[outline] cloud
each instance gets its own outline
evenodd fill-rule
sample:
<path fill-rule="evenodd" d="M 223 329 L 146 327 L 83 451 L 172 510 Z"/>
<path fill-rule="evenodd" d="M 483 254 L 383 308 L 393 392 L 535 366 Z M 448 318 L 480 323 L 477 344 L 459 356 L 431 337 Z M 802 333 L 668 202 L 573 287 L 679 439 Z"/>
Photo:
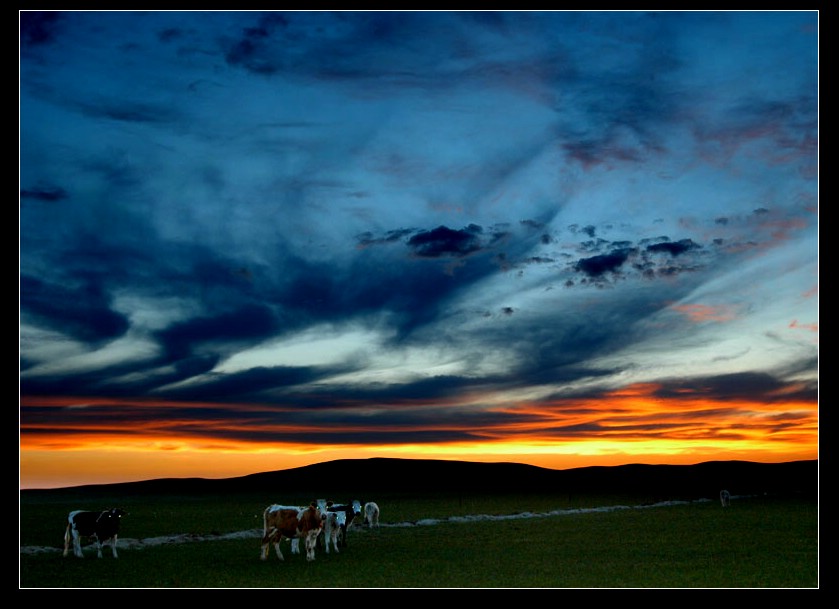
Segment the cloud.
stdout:
<path fill-rule="evenodd" d="M 666 242 L 647 245 L 646 251 L 653 253 L 665 252 L 675 257 L 688 251 L 701 247 L 690 239 L 684 239 L 677 242 Z"/>
<path fill-rule="evenodd" d="M 20 43 L 24 50 L 28 47 L 50 44 L 56 36 L 60 27 L 62 19 L 62 13 L 55 11 L 22 11 L 19 13 L 20 25 Z"/>
<path fill-rule="evenodd" d="M 633 251 L 627 248 L 615 250 L 607 254 L 599 255 L 578 260 L 575 267 L 579 271 L 593 278 L 598 278 L 609 272 L 618 272 Z"/>
<path fill-rule="evenodd" d="M 68 193 L 63 189 L 59 187 L 41 186 L 36 186 L 35 188 L 29 189 L 21 189 L 20 194 L 21 199 L 32 199 L 49 202 L 59 201 L 68 198 Z"/>
<path fill-rule="evenodd" d="M 435 258 L 443 256 L 452 256 L 461 257 L 479 250 L 480 246 L 478 236 L 483 230 L 472 224 L 468 229 L 455 230 L 442 226 L 426 232 L 422 232 L 412 236 L 407 242 L 414 250 L 417 255 L 423 257 Z"/>

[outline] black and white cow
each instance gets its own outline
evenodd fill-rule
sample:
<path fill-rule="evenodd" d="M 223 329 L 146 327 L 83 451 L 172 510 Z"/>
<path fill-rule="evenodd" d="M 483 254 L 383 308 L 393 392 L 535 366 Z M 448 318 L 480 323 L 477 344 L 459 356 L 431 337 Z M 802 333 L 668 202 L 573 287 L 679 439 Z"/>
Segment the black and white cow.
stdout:
<path fill-rule="evenodd" d="M 362 510 L 362 506 L 360 500 L 354 500 L 349 504 L 335 504 L 332 502 L 327 502 L 327 512 L 344 512 L 346 515 L 346 522 L 340 525 L 339 544 L 342 548 L 347 546 L 347 531 L 352 525 L 356 517 L 360 517 Z"/>
<path fill-rule="evenodd" d="M 72 538 L 74 556 L 83 558 L 81 539 L 86 538 L 95 541 L 98 557 L 103 558 L 102 545 L 107 542 L 111 544 L 113 558 L 118 558 L 117 543 L 121 517 L 129 514 L 120 508 L 112 508 L 98 512 L 94 511 L 77 510 L 70 512 L 68 516 L 68 523 L 65 531 L 63 556 L 68 556 L 70 542 Z"/>

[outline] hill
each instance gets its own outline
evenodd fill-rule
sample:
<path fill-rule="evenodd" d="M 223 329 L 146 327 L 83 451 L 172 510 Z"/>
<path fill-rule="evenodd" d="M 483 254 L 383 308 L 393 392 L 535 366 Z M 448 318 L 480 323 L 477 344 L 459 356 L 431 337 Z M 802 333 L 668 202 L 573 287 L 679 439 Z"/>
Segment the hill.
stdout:
<path fill-rule="evenodd" d="M 322 493 L 327 485 L 330 493 L 344 491 L 361 494 L 365 491 L 404 493 L 411 492 L 497 492 L 593 494 L 612 494 L 645 496 L 655 500 L 715 497 L 723 487 L 735 495 L 764 494 L 796 494 L 817 497 L 819 484 L 818 460 L 771 464 L 741 461 L 716 461 L 690 465 L 647 465 L 597 466 L 560 470 L 555 470 L 517 463 L 482 463 L 461 461 L 373 458 L 336 460 L 297 468 L 266 472 L 226 479 L 171 478 L 103 485 L 91 485 L 45 490 L 25 490 L 22 494 L 77 492 L 81 491 L 96 494 L 166 494 L 189 495 L 261 492 L 267 489 L 292 489 L 296 492 Z"/>

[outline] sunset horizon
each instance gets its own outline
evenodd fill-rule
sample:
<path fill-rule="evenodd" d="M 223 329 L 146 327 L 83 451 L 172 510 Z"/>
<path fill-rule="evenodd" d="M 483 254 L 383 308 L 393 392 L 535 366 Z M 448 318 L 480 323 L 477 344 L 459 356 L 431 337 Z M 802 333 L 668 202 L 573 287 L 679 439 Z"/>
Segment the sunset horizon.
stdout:
<path fill-rule="evenodd" d="M 62 434 L 57 417 L 50 417 L 52 429 L 42 432 L 34 421 L 21 441 L 20 482 L 21 490 L 140 481 L 163 478 L 197 478 L 220 479 L 294 468 L 341 459 L 396 458 L 518 463 L 553 469 L 636 464 L 692 465 L 704 462 L 737 460 L 770 463 L 818 459 L 818 427 L 817 404 L 780 402 L 773 410 L 798 413 L 794 431 L 788 430 L 789 420 L 777 426 L 763 422 L 744 424 L 749 418 L 767 417 L 767 405 L 741 401 L 715 405 L 725 409 L 729 426 L 712 434 L 701 423 L 703 416 L 710 416 L 715 406 L 704 401 L 692 404 L 681 395 L 679 431 L 671 427 L 663 439 L 651 423 L 648 402 L 652 388 L 648 386 L 613 393 L 612 417 L 619 414 L 620 422 L 610 426 L 605 406 L 588 408 L 599 423 L 587 434 L 568 434 L 564 441 L 541 430 L 551 427 L 550 416 L 529 423 L 527 432 L 519 424 L 505 431 L 504 425 L 471 430 L 472 435 L 498 439 L 422 444 L 350 444 L 320 445 L 310 440 L 291 443 L 230 441 L 231 430 L 206 428 L 195 436 L 180 436 L 166 429 L 165 420 L 151 416 L 142 423 L 130 414 L 133 408 L 149 413 L 155 408 L 197 410 L 237 406 L 201 403 L 163 403 L 153 400 L 116 403 L 110 400 L 64 400 L 57 398 L 27 400 L 27 406 L 87 410 L 96 418 L 109 421 L 85 431 L 75 422 Z M 426 433 L 442 435 L 450 431 L 446 426 L 427 426 Z M 120 423 L 104 410 L 113 409 L 132 422 Z M 643 421 L 652 431 L 639 433 L 637 421 Z M 338 433 L 321 425 L 316 434 Z M 585 415 L 575 414 L 576 425 L 584 425 Z M 695 411 L 695 420 L 688 423 L 685 413 Z M 248 431 L 240 426 L 238 434 L 245 438 Z M 316 437 L 301 429 L 301 438 Z M 502 440 L 507 433 L 516 439 Z M 577 404 L 579 410 L 586 410 L 585 404 Z"/>

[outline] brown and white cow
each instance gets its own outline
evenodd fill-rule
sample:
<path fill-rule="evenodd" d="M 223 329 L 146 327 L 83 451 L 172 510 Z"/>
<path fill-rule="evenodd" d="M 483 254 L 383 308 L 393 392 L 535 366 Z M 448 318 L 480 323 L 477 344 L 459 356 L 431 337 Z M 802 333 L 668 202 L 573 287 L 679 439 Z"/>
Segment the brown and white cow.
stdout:
<path fill-rule="evenodd" d="M 267 560 L 269 552 L 269 546 L 273 543 L 277 555 L 280 560 L 285 560 L 280 548 L 280 542 L 285 538 L 293 540 L 303 538 L 306 550 L 306 561 L 315 561 L 315 550 L 318 536 L 321 532 L 323 527 L 323 519 L 317 506 L 314 502 L 305 508 L 293 506 L 273 505 L 266 507 L 263 515 L 264 525 L 261 552 L 261 560 Z"/>

